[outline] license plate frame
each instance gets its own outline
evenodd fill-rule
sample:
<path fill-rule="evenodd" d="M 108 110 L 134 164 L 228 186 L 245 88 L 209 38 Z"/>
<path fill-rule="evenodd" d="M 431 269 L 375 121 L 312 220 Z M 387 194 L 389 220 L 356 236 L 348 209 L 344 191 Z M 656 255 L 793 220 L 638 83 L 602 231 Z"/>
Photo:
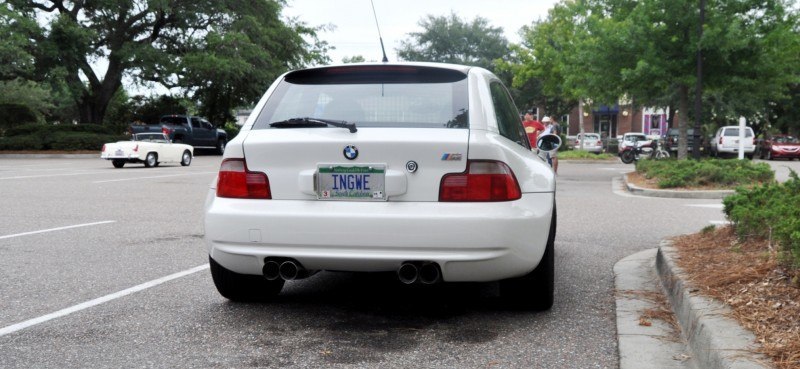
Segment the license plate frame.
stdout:
<path fill-rule="evenodd" d="M 385 192 L 386 165 L 382 164 L 322 164 L 318 166 L 315 176 L 315 191 L 318 200 L 335 201 L 387 201 L 386 190 Z"/>

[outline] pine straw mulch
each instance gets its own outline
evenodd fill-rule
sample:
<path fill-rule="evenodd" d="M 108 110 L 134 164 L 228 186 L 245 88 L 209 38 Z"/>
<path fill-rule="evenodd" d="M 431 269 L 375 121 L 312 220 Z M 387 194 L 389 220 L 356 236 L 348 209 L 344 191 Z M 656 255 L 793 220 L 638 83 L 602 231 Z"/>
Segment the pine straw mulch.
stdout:
<path fill-rule="evenodd" d="M 701 293 L 727 303 L 732 309 L 732 317 L 755 334 L 762 348 L 761 352 L 772 359 L 778 369 L 800 368 L 800 271 L 788 269 L 780 264 L 777 255 L 766 240 L 739 242 L 732 227 L 728 226 L 711 231 L 676 237 L 673 241 L 680 254 L 676 263 L 688 274 L 692 286 Z"/>

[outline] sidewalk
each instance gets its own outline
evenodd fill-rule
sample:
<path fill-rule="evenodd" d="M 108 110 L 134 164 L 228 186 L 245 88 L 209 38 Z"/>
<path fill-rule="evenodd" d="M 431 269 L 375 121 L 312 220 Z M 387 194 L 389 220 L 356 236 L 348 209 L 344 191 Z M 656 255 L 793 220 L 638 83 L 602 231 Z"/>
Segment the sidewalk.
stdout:
<path fill-rule="evenodd" d="M 755 353 L 755 336 L 732 319 L 727 317 L 728 309 L 722 303 L 700 296 L 687 284 L 685 275 L 674 263 L 676 252 L 669 241 L 662 241 L 658 249 L 649 249 L 622 259 L 614 266 L 620 365 L 620 369 L 650 368 L 753 369 L 770 369 L 769 359 Z M 669 325 L 653 319 L 651 326 L 640 326 L 640 318 L 645 310 L 654 308 L 655 304 L 649 294 L 654 292 L 665 293 L 670 309 L 675 313 L 680 332 L 676 332 Z"/>

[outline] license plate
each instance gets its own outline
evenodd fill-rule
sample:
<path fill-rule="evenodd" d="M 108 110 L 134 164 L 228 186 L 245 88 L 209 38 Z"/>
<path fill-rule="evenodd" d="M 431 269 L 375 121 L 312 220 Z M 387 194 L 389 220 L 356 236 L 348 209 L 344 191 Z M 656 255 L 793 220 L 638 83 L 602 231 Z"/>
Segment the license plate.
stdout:
<path fill-rule="evenodd" d="M 118 156 L 123 156 L 124 154 L 123 150 L 118 150 L 120 149 L 116 150 L 115 155 Z"/>
<path fill-rule="evenodd" d="M 356 166 L 348 165 L 319 165 L 317 173 L 316 186 L 317 198 L 323 200 L 355 200 L 386 201 L 385 186 L 385 165 L 360 165 Z"/>

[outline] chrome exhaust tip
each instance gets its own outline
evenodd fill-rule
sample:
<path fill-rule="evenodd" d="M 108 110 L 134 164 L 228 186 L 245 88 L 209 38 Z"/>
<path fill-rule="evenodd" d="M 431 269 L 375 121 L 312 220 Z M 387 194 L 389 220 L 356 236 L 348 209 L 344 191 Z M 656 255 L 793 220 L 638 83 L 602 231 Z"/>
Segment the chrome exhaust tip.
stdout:
<path fill-rule="evenodd" d="M 441 273 L 437 264 L 433 262 L 427 262 L 423 263 L 419 270 L 419 277 L 420 281 L 424 284 L 433 284 L 438 283 L 441 279 Z"/>
<path fill-rule="evenodd" d="M 280 278 L 288 281 L 298 279 L 301 273 L 302 267 L 298 266 L 298 264 L 293 261 L 289 260 L 284 262 L 280 264 L 279 271 Z"/>
<path fill-rule="evenodd" d="M 280 266 L 276 261 L 272 260 L 267 260 L 262 268 L 262 273 L 265 279 L 272 281 L 281 277 L 279 272 Z"/>
<path fill-rule="evenodd" d="M 397 272 L 400 281 L 405 284 L 411 284 L 415 283 L 418 279 L 419 275 L 419 271 L 417 267 L 413 264 L 409 262 L 404 262 L 400 267 Z"/>

